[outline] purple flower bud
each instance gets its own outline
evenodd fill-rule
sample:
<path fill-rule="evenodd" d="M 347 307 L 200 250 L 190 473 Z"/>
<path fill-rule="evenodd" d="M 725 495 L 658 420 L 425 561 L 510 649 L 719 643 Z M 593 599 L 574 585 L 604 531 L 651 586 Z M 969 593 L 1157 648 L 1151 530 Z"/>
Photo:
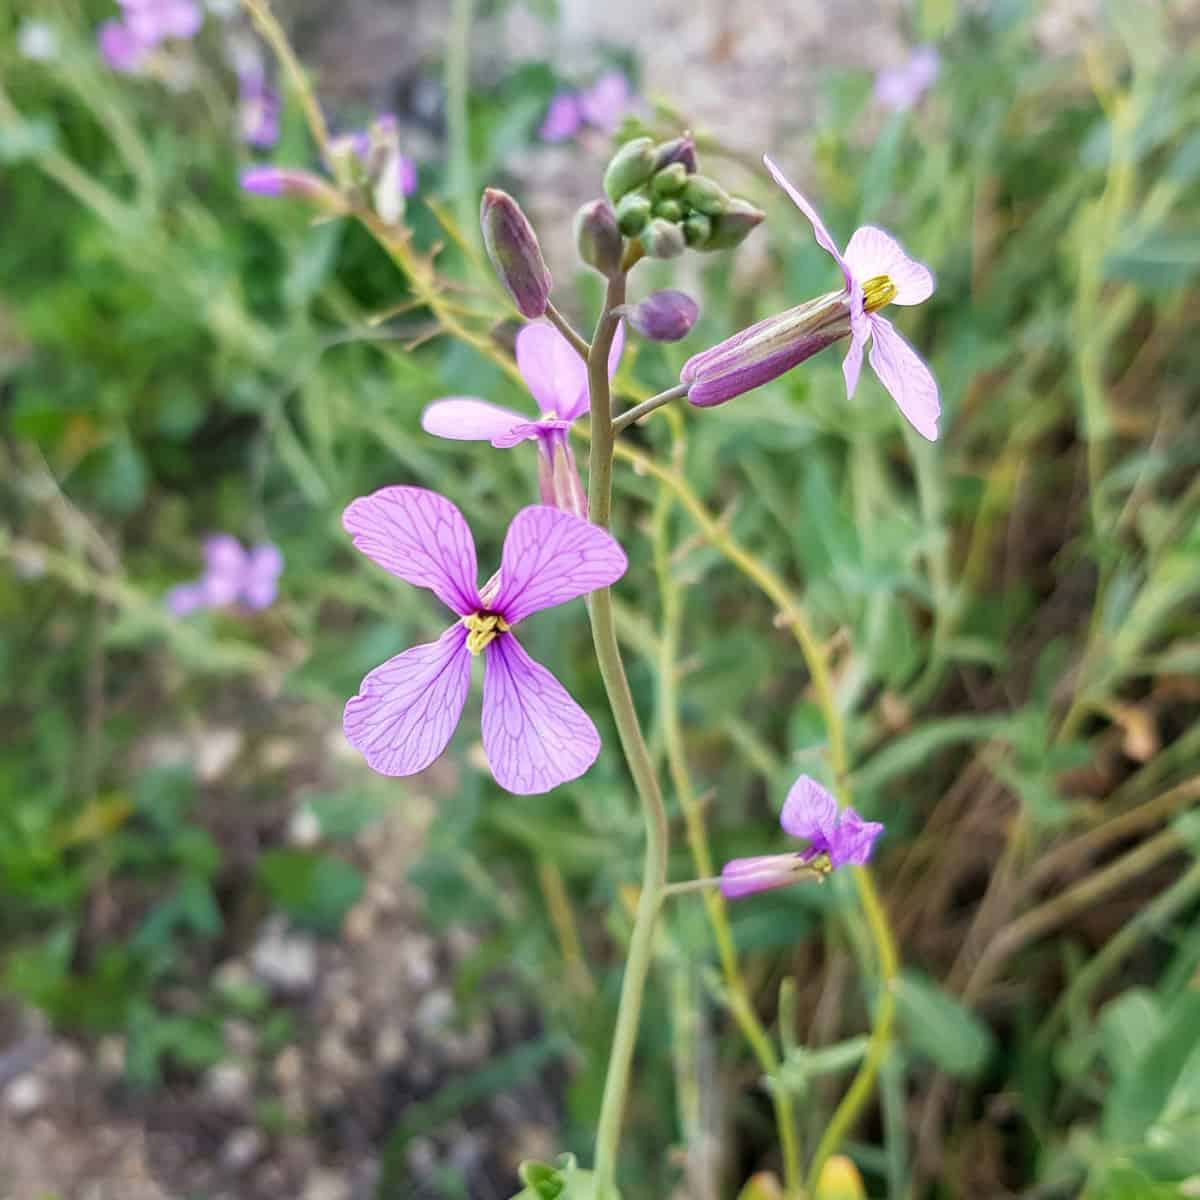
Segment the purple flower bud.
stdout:
<path fill-rule="evenodd" d="M 302 198 L 331 213 L 345 212 L 345 202 L 339 193 L 319 176 L 304 170 L 271 166 L 258 166 L 245 169 L 240 176 L 240 184 L 243 189 L 258 195 L 276 197 L 287 195 Z"/>
<path fill-rule="evenodd" d="M 680 380 L 691 385 L 687 399 L 696 406 L 716 405 L 770 381 L 851 333 L 850 300 L 847 291 L 831 293 L 759 322 L 692 358 L 684 366 Z"/>
<path fill-rule="evenodd" d="M 583 205 L 577 213 L 575 225 L 576 243 L 580 259 L 610 279 L 619 272 L 622 259 L 624 243 L 612 206 L 602 197 Z"/>
<path fill-rule="evenodd" d="M 532 226 L 516 201 L 507 192 L 489 187 L 484 192 L 481 205 L 481 226 L 486 250 L 496 273 L 512 297 L 522 315 L 531 320 L 544 315 L 553 284 Z"/>
<path fill-rule="evenodd" d="M 656 148 L 654 167 L 655 174 L 676 163 L 681 163 L 689 175 L 697 171 L 697 162 L 695 144 L 691 134 L 687 133 L 680 137 L 660 144 Z"/>
<path fill-rule="evenodd" d="M 699 316 L 699 306 L 691 297 L 681 291 L 668 289 L 655 292 L 637 304 L 626 309 L 626 314 L 630 324 L 642 335 L 656 341 L 671 342 L 681 340 L 690 330 Z"/>
<path fill-rule="evenodd" d="M 808 864 L 803 853 L 789 853 L 731 860 L 722 868 L 720 889 L 726 898 L 733 899 L 758 892 L 792 885 L 802 879 L 821 880 L 825 873 L 820 866 Z"/>

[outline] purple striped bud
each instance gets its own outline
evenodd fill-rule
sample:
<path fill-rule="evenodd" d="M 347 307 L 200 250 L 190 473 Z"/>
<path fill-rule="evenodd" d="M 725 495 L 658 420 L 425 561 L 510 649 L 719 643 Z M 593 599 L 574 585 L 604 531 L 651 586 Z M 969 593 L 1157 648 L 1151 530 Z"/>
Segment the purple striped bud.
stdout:
<path fill-rule="evenodd" d="M 321 177 L 304 170 L 271 166 L 261 166 L 245 169 L 240 176 L 240 185 L 245 190 L 258 195 L 274 197 L 293 196 L 307 200 L 327 212 L 338 213 L 345 211 L 346 205 L 341 195 Z"/>
<path fill-rule="evenodd" d="M 809 860 L 804 852 L 798 852 L 730 860 L 724 866 L 721 873 L 721 891 L 726 898 L 733 899 L 758 892 L 792 885 L 802 880 L 821 881 L 830 869 L 828 858 Z"/>
<path fill-rule="evenodd" d="M 770 381 L 851 333 L 849 294 L 845 291 L 830 293 L 759 322 L 688 360 L 681 373 L 682 382 L 691 384 L 688 400 L 699 407 L 716 405 Z"/>
<path fill-rule="evenodd" d="M 624 249 L 623 237 L 612 207 L 606 199 L 596 199 L 582 206 L 576 215 L 575 230 L 577 249 L 582 261 L 610 279 L 619 273 Z"/>
<path fill-rule="evenodd" d="M 626 307 L 625 314 L 630 324 L 640 333 L 651 340 L 669 342 L 681 340 L 690 331 L 699 315 L 699 307 L 695 300 L 681 291 L 668 289 L 655 292 L 636 305 Z"/>
<path fill-rule="evenodd" d="M 656 174 L 676 163 L 682 164 L 689 175 L 697 171 L 697 162 L 695 144 L 691 134 L 687 133 L 682 136 L 660 144 L 655 149 L 653 169 Z"/>
<path fill-rule="evenodd" d="M 544 316 L 553 284 L 531 224 L 515 200 L 503 190 L 488 188 L 483 193 L 480 218 L 485 247 L 494 269 L 524 317 L 532 319 Z"/>

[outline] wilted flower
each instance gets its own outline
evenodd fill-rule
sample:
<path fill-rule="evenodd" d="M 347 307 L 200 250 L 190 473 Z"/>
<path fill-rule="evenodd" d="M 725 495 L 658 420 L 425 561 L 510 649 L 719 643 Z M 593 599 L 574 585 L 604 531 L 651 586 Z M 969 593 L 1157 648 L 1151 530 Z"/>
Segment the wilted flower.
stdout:
<path fill-rule="evenodd" d="M 589 408 L 589 395 L 586 364 L 555 327 L 540 322 L 523 326 L 516 339 L 516 356 L 520 372 L 541 410 L 536 420 L 476 397 L 450 397 L 432 402 L 422 414 L 422 428 L 433 435 L 456 440 L 486 440 L 498 448 L 509 448 L 531 439 L 539 444 L 539 475 L 543 502 L 583 517 L 587 515 L 586 493 L 581 483 L 568 437 L 571 424 Z M 615 374 L 624 345 L 623 327 L 618 326 L 608 358 L 610 380 Z"/>
<path fill-rule="evenodd" d="M 513 197 L 500 189 L 486 188 L 482 197 L 480 219 L 485 247 L 495 272 L 508 291 L 522 315 L 531 319 L 544 315 L 553 284 L 552 278 L 543 258 L 536 235 L 528 219 Z"/>
<path fill-rule="evenodd" d="M 631 325 L 644 336 L 652 340 L 670 342 L 682 339 L 691 329 L 699 315 L 699 307 L 695 300 L 683 292 L 672 289 L 664 289 L 653 293 L 635 305 L 625 308 L 625 315 Z"/>
<path fill-rule="evenodd" d="M 931 45 L 924 45 L 914 49 L 903 64 L 883 68 L 877 73 L 874 88 L 875 99 L 883 106 L 897 112 L 910 110 L 937 79 L 940 71 L 940 59 L 937 49 Z"/>
<path fill-rule="evenodd" d="M 265 609 L 277 598 L 278 580 L 283 568 L 283 557 L 277 546 L 269 543 L 258 544 L 247 551 L 237 539 L 227 534 L 218 534 L 206 540 L 204 547 L 205 571 L 199 580 L 177 586 L 168 593 L 167 606 L 177 615 L 182 616 L 202 608 L 224 608 L 239 604 L 253 610 Z"/>
<path fill-rule="evenodd" d="M 736 859 L 725 864 L 721 876 L 721 890 L 726 897 L 732 898 L 788 885 L 804 878 L 818 877 L 844 865 L 862 865 L 869 859 L 875 842 L 884 829 L 881 823 L 864 821 L 852 807 L 840 811 L 833 796 L 810 776 L 801 776 L 790 789 L 779 821 L 786 833 L 810 842 L 808 849 L 797 853 Z"/>
<path fill-rule="evenodd" d="M 418 487 L 388 487 L 350 503 L 342 520 L 356 547 L 379 565 L 409 583 L 432 590 L 459 618 L 437 641 L 408 649 L 369 673 L 344 711 L 344 732 L 373 770 L 388 776 L 406 776 L 427 768 L 444 750 L 459 721 L 469 689 L 472 657 L 486 653 L 482 724 L 484 750 L 498 784 L 516 794 L 540 794 L 583 774 L 596 759 L 601 742 L 594 724 L 551 673 L 528 656 L 511 629 L 528 616 L 613 584 L 627 569 L 626 555 L 609 533 L 570 514 L 539 505 L 525 508 L 514 517 L 505 538 L 498 581 L 484 600 L 478 587 L 476 551 L 471 531 L 458 508 L 439 494 Z"/>

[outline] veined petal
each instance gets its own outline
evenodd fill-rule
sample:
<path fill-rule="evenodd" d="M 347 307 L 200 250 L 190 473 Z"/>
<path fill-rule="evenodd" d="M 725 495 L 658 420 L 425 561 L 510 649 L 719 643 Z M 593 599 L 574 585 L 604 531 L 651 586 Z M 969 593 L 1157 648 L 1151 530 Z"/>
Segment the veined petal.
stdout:
<path fill-rule="evenodd" d="M 526 416 L 477 398 L 467 397 L 448 397 L 433 402 L 422 412 L 421 425 L 426 432 L 443 438 L 459 440 L 491 440 L 506 433 L 516 426 L 528 421 Z"/>
<path fill-rule="evenodd" d="M 570 429 L 571 422 L 566 420 L 543 418 L 536 421 L 523 421 L 505 433 L 492 439 L 492 445 L 497 448 L 510 448 L 528 440 L 536 439 L 543 440 L 559 431 Z"/>
<path fill-rule="evenodd" d="M 628 562 L 623 550 L 610 533 L 568 512 L 548 506 L 528 506 L 513 517 L 504 542 L 500 572 L 501 587 L 491 606 L 513 625 L 533 613 L 557 605 L 611 584 L 624 574 Z"/>
<path fill-rule="evenodd" d="M 938 386 L 927 365 L 887 320 L 877 314 L 870 314 L 873 336 L 869 359 L 871 366 L 906 418 L 921 435 L 932 442 L 938 438 L 937 420 L 940 414 L 940 404 Z"/>
<path fill-rule="evenodd" d="M 457 506 L 437 493 L 417 487 L 392 486 L 351 502 L 343 516 L 343 525 L 352 536 L 356 547 L 380 566 L 412 584 L 428 588 L 458 615 L 467 615 L 479 609 L 476 551 L 471 531 Z"/>
<path fill-rule="evenodd" d="M 829 842 L 829 853 L 832 866 L 836 868 L 845 865 L 863 865 L 869 860 L 875 842 L 884 829 L 883 823 L 865 821 L 852 807 L 848 807 L 841 813 L 835 833 Z"/>
<path fill-rule="evenodd" d="M 928 268 L 908 255 L 899 242 L 884 230 L 873 226 L 864 226 L 856 230 L 846 248 L 845 257 L 856 279 L 862 282 L 880 275 L 888 275 L 898 291 L 890 303 L 909 305 L 922 304 L 934 291 L 934 279 Z"/>
<path fill-rule="evenodd" d="M 565 410 L 578 405 L 580 395 L 587 396 L 587 370 L 582 358 L 557 329 L 545 322 L 533 322 L 522 327 L 516 338 L 516 358 L 522 377 L 542 412 L 565 416 Z"/>
<path fill-rule="evenodd" d="M 843 372 L 848 398 L 853 398 L 859 381 L 861 370 L 864 344 L 870 333 L 869 323 L 864 326 L 854 323 L 860 327 L 853 329 L 850 345 L 843 361 Z"/>
<path fill-rule="evenodd" d="M 600 737 L 593 723 L 551 672 L 531 658 L 513 635 L 506 632 L 487 645 L 482 720 L 483 746 L 497 783 L 517 795 L 541 794 L 584 774 L 599 754 Z"/>
<path fill-rule="evenodd" d="M 359 693 L 348 701 L 344 713 L 344 730 L 348 741 L 360 751 L 372 769 L 387 776 L 406 776 L 424 769 L 442 754 L 459 721 L 469 689 L 472 657 L 466 648 L 467 628 L 456 622 L 437 642 L 419 645 L 393 657 L 369 673 L 361 683 Z"/>
<path fill-rule="evenodd" d="M 790 789 L 781 814 L 780 823 L 785 832 L 795 837 L 807 839 L 823 848 L 831 842 L 836 832 L 838 821 L 838 806 L 834 797 L 814 779 L 806 775 L 801 775 Z"/>
<path fill-rule="evenodd" d="M 763 161 L 775 181 L 788 195 L 809 220 L 812 225 L 817 242 L 834 257 L 843 273 L 847 288 L 853 288 L 854 276 L 848 263 L 842 255 L 815 208 L 786 178 L 780 169 L 768 156 L 764 155 Z"/>

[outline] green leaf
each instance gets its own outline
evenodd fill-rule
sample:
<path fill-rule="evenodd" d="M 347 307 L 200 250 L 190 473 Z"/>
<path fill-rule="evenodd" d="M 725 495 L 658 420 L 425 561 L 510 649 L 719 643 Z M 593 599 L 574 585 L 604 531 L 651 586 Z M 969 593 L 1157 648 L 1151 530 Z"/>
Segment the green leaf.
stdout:
<path fill-rule="evenodd" d="M 1109 253 L 1104 262 L 1104 273 L 1109 278 L 1125 280 L 1149 290 L 1163 289 L 1184 286 L 1200 275 L 1200 232 L 1160 231 L 1149 235 L 1133 247 Z"/>
<path fill-rule="evenodd" d="M 902 973 L 897 994 L 898 1013 L 911 1045 L 947 1073 L 962 1078 L 975 1077 L 985 1068 L 994 1050 L 994 1041 L 990 1029 L 955 997 L 915 971 L 907 970 Z"/>
<path fill-rule="evenodd" d="M 297 850 L 274 850 L 263 855 L 258 862 L 258 879 L 275 903 L 297 923 L 325 933 L 335 933 L 347 911 L 360 899 L 364 889 L 364 877 L 357 867 L 339 858 L 317 852 Z"/>

